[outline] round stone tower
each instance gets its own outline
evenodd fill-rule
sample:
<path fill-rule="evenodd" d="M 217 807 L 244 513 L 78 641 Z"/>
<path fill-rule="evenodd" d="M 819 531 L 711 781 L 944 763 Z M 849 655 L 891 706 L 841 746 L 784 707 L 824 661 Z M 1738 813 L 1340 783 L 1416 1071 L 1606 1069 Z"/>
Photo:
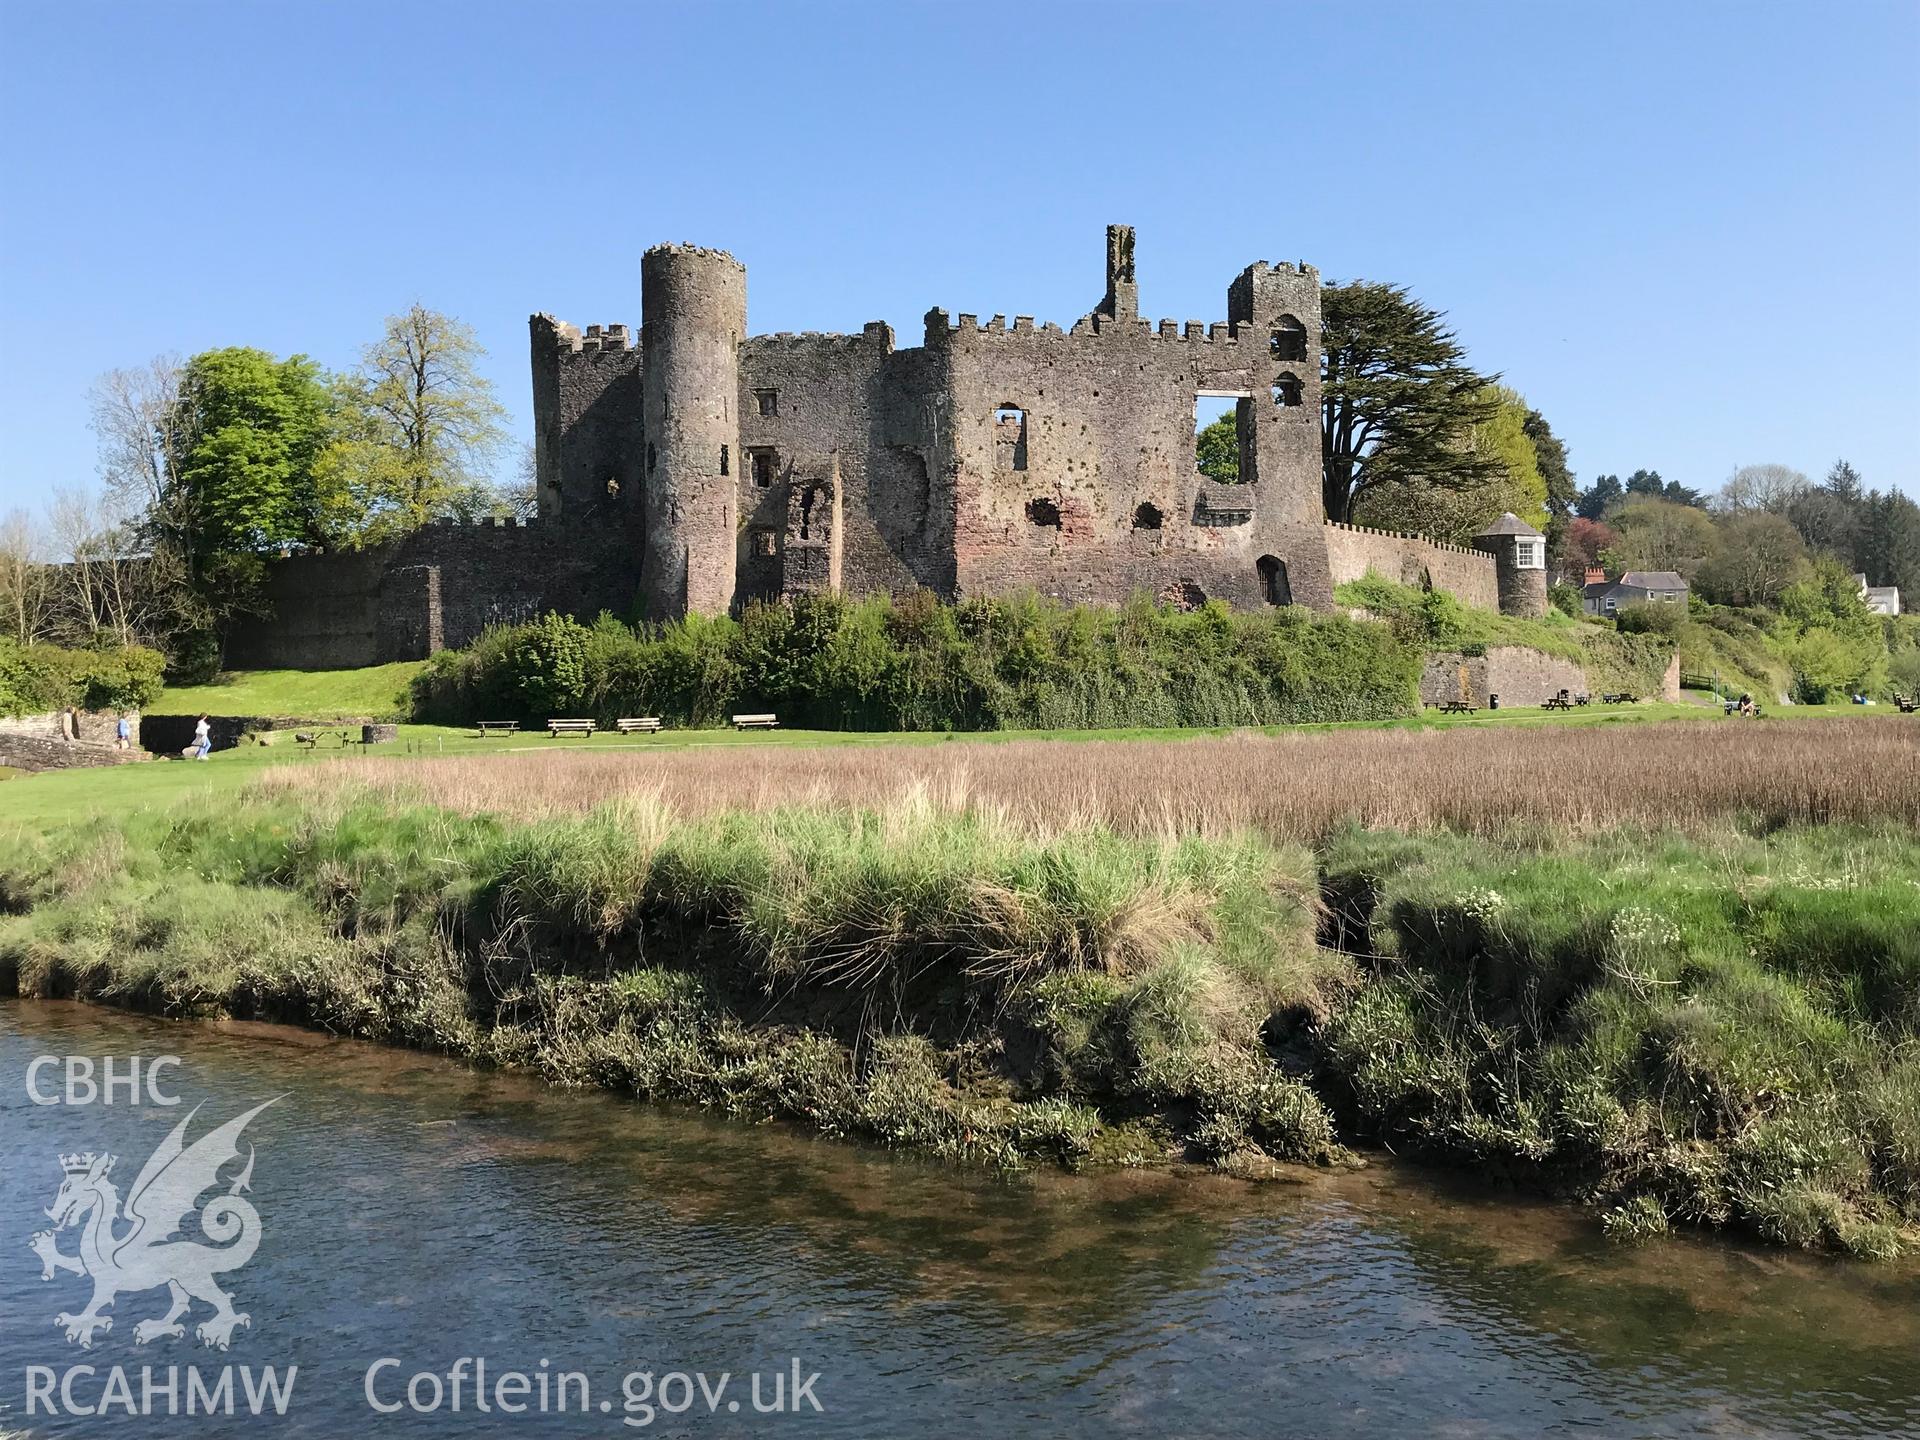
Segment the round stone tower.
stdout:
<path fill-rule="evenodd" d="M 1545 560 L 1546 543 L 1545 536 L 1509 511 L 1473 537 L 1473 547 L 1494 556 L 1499 605 L 1501 613 L 1526 618 L 1538 618 L 1546 613 L 1549 604 Z"/>
<path fill-rule="evenodd" d="M 744 267 L 728 253 L 687 245 L 659 245 L 642 257 L 642 335 L 644 459 L 641 483 L 645 534 L 641 573 L 641 603 L 647 618 L 662 619 L 689 613 L 726 613 L 734 597 L 737 553 L 738 351 L 746 329 L 746 279 Z"/>

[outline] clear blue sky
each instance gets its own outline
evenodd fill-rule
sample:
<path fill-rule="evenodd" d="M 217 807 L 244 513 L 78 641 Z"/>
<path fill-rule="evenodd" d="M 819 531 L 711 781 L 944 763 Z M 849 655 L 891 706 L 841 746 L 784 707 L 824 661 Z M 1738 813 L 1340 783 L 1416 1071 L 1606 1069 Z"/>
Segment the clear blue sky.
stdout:
<path fill-rule="evenodd" d="M 1781 461 L 1818 476 L 1844 454 L 1873 485 L 1920 489 L 1920 4 L 1162 4 L 606 5 L 366 3 L 0 3 L 0 508 L 93 478 L 84 393 L 97 372 L 163 352 L 245 343 L 346 367 L 388 314 L 416 298 L 474 324 L 519 437 L 529 435 L 526 315 L 638 322 L 638 254 L 661 239 L 730 248 L 748 264 L 753 330 L 850 329 L 885 318 L 912 344 L 928 306 L 1071 321 L 1099 298 L 1105 223 L 1136 224 L 1143 312 L 1180 318 L 1224 319 L 1226 284 L 1249 260 L 1307 258 L 1330 277 L 1400 281 L 1448 312 L 1478 365 L 1503 372 L 1555 425 L 1581 478 L 1644 466 L 1710 488 L 1739 463 Z"/>

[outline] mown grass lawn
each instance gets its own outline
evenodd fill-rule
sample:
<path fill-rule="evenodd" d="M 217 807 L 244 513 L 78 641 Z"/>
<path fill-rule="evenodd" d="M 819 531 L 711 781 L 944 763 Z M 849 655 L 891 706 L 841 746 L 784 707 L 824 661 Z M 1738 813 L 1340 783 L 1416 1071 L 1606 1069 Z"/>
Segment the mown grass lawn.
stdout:
<path fill-rule="evenodd" d="M 226 672 L 208 685 L 166 688 L 147 709 L 152 714 L 206 713 L 219 715 L 280 716 L 319 720 L 337 717 L 395 718 L 404 712 L 403 692 L 425 662 L 407 661 L 357 669 L 324 671 L 272 670 Z"/>

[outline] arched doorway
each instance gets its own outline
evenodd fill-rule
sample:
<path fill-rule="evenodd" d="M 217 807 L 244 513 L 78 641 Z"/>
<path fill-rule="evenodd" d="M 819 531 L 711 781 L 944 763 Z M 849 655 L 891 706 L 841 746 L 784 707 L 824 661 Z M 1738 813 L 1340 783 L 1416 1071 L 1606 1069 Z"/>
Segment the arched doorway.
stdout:
<path fill-rule="evenodd" d="M 1291 592 L 1285 563 L 1271 554 L 1259 557 L 1256 567 L 1261 580 L 1263 596 L 1269 604 L 1276 606 L 1291 604 Z"/>

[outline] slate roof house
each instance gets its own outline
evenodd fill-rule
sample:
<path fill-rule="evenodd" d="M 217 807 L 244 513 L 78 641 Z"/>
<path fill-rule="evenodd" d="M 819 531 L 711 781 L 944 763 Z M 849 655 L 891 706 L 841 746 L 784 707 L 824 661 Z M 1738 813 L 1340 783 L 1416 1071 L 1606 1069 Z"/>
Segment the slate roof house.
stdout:
<path fill-rule="evenodd" d="M 1673 571 L 1626 571 L 1617 580 L 1590 582 L 1584 586 L 1584 608 L 1588 614 L 1611 616 L 1622 607 L 1637 603 L 1660 603 L 1686 605 L 1690 587 L 1683 577 Z"/>

